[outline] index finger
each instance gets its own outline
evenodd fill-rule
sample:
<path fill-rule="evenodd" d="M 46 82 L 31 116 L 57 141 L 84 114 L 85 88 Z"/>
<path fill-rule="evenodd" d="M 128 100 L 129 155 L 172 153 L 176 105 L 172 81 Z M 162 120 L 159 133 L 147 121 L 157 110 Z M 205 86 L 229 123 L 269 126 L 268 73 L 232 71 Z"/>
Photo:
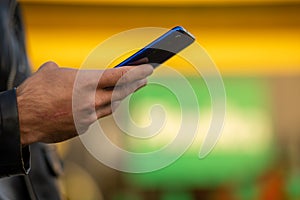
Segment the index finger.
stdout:
<path fill-rule="evenodd" d="M 153 70 L 153 67 L 149 64 L 142 64 L 144 65 L 130 66 L 126 66 L 117 68 L 113 68 L 105 70 L 102 75 L 99 81 L 98 85 L 100 88 L 113 87 L 120 81 L 119 84 L 125 84 L 136 81 L 142 79 L 143 79 L 152 74 Z"/>

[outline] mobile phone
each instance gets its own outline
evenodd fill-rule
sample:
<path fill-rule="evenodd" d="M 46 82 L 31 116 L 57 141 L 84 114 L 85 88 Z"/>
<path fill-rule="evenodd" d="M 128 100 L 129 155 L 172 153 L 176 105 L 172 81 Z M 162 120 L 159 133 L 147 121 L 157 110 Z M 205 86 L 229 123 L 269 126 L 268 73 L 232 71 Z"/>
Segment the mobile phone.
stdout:
<path fill-rule="evenodd" d="M 181 26 L 176 26 L 143 48 L 122 62 L 115 66 L 115 68 L 124 66 L 133 65 L 144 64 L 149 63 L 155 68 L 166 61 L 191 44 L 195 41 L 195 37 L 187 31 Z"/>

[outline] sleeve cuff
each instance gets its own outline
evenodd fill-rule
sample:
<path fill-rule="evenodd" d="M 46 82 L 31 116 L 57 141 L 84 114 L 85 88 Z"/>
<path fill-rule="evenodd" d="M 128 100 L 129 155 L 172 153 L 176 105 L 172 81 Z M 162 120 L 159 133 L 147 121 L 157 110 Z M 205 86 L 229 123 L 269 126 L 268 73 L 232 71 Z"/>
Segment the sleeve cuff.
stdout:
<path fill-rule="evenodd" d="M 0 177 L 15 175 L 20 174 L 27 174 L 30 169 L 30 153 L 29 146 L 22 148 L 20 140 L 20 131 L 19 126 L 18 111 L 16 93 L 16 88 L 11 90 L 0 93 Z"/>

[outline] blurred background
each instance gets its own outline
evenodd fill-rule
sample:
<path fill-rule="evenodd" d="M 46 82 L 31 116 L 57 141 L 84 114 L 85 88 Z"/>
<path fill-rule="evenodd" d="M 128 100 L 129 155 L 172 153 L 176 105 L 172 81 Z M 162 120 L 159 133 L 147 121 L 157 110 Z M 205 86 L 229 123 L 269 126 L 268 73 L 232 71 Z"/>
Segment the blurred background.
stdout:
<path fill-rule="evenodd" d="M 20 0 L 23 12 L 26 31 L 28 52 L 34 72 L 44 61 L 52 60 L 63 66 L 79 68 L 91 51 L 100 43 L 114 34 L 130 29 L 142 27 L 159 27 L 170 28 L 180 24 L 195 35 L 198 43 L 204 47 L 218 67 L 224 81 L 227 98 L 226 120 L 223 133 L 215 148 L 205 159 L 199 160 L 197 156 L 203 140 L 197 139 L 187 152 L 171 166 L 151 173 L 133 174 L 119 172 L 103 165 L 91 156 L 83 146 L 78 138 L 59 144 L 58 147 L 65 164 L 65 172 L 60 181 L 63 194 L 67 199 L 76 200 L 110 199 L 115 200 L 137 200 L 141 199 L 184 200 L 196 199 L 221 200 L 300 200 L 300 70 L 300 1 L 294 0 L 157 0 Z M 160 88 L 149 86 L 134 95 L 131 102 L 133 106 L 132 115 L 143 121 L 144 113 L 154 104 L 164 104 L 172 122 L 177 123 L 179 105 L 171 94 Z M 175 57 L 169 64 L 184 74 L 192 86 L 198 89 L 196 94 L 203 119 L 199 126 L 206 127 L 209 122 L 211 104 L 206 85 L 202 79 L 194 75 Z M 123 137 L 111 118 L 107 117 L 102 121 L 103 127 L 110 130 L 110 137 L 115 143 L 126 144 L 129 149 L 139 152 L 156 149 L 167 143 L 168 137 L 162 137 L 152 141 L 140 143 Z M 155 79 L 166 79 L 178 83 L 178 88 L 184 90 L 175 78 L 158 74 Z M 172 129 L 165 130 L 166 134 L 173 134 Z M 187 108 L 192 116 L 194 111 Z M 142 164 L 132 162 L 132 166 Z"/>

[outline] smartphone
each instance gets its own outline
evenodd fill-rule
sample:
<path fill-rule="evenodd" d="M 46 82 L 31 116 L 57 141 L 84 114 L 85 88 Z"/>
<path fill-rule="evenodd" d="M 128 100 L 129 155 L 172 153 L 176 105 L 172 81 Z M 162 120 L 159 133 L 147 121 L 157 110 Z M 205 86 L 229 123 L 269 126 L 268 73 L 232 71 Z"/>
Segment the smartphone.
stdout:
<path fill-rule="evenodd" d="M 115 66 L 115 68 L 131 65 L 147 64 L 151 64 L 155 68 L 169 59 L 185 48 L 191 44 L 195 41 L 195 37 L 187 31 L 181 26 L 176 26 L 143 48 L 122 62 Z"/>

